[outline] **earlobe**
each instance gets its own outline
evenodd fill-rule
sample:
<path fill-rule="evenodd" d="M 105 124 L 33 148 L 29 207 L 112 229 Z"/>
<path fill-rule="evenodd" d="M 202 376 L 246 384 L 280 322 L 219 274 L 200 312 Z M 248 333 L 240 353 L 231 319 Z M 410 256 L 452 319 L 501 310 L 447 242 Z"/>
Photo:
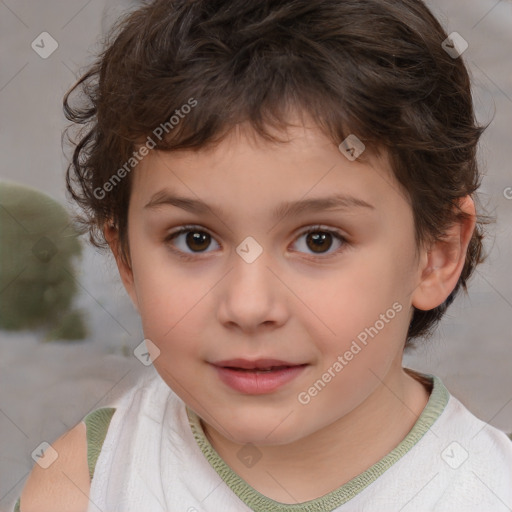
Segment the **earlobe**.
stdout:
<path fill-rule="evenodd" d="M 447 230 L 444 237 L 440 240 L 433 242 L 429 248 L 423 253 L 421 268 L 420 282 L 412 295 L 412 304 L 415 308 L 426 311 L 433 309 L 443 303 L 456 286 L 462 271 L 465 262 L 468 246 L 475 228 L 476 218 L 474 202 L 470 196 L 466 196 L 459 201 L 459 209 L 468 215 L 468 217 L 457 221 Z"/>
<path fill-rule="evenodd" d="M 136 310 L 139 311 L 139 307 L 135 287 L 133 273 L 130 263 L 123 258 L 120 244 L 118 228 L 108 221 L 104 227 L 104 236 L 114 256 L 122 282 Z"/>

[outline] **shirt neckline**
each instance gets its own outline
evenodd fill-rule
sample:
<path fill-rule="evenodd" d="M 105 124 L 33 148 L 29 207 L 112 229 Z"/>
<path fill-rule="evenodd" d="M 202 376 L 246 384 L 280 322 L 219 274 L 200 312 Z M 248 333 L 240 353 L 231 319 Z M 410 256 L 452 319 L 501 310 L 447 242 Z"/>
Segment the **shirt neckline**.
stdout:
<path fill-rule="evenodd" d="M 287 504 L 276 501 L 262 494 L 252 487 L 229 467 L 212 446 L 206 436 L 196 413 L 187 407 L 186 409 L 192 433 L 205 458 L 230 489 L 237 495 L 239 499 L 255 512 L 323 512 L 332 511 L 352 499 L 381 476 L 415 446 L 437 420 L 447 405 L 450 395 L 443 383 L 437 376 L 421 373 L 406 369 L 407 372 L 421 381 L 431 383 L 432 389 L 428 402 L 412 428 L 403 440 L 390 452 L 369 468 L 336 489 L 318 498 L 297 504 Z"/>

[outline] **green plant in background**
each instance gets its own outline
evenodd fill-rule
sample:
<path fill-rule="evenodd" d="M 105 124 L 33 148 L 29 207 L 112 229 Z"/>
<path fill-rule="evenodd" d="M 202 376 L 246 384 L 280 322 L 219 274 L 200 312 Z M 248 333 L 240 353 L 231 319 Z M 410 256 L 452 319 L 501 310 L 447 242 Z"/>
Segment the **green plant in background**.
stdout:
<path fill-rule="evenodd" d="M 76 231 L 70 222 L 70 218 L 65 208 L 51 197 L 34 189 L 12 182 L 0 182 L 0 328 L 8 330 L 42 329 L 46 331 L 45 341 L 60 339 L 75 340 L 84 339 L 87 333 L 82 313 L 72 309 L 72 301 L 77 291 L 77 284 L 74 278 L 73 260 L 81 256 L 82 248 Z"/>

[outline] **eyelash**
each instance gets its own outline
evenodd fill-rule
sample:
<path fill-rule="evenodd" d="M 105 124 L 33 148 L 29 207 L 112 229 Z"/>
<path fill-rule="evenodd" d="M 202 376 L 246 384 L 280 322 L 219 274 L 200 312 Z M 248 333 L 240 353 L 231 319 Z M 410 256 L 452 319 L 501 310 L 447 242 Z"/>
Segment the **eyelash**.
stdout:
<path fill-rule="evenodd" d="M 206 253 L 211 251 L 206 251 L 194 253 L 186 253 L 173 247 L 170 242 L 182 234 L 195 231 L 203 233 L 207 233 L 210 237 L 215 238 L 208 231 L 197 225 L 186 225 L 165 237 L 164 243 L 168 244 L 170 250 L 181 258 L 188 261 L 196 260 Z M 325 228 L 320 225 L 316 225 L 309 228 L 299 234 L 296 239 L 298 239 L 310 233 L 316 233 L 318 232 L 330 234 L 341 243 L 341 247 L 331 253 L 324 255 L 318 254 L 320 255 L 309 254 L 305 256 L 309 259 L 316 260 L 326 259 L 342 252 L 348 243 L 347 239 L 336 230 Z"/>

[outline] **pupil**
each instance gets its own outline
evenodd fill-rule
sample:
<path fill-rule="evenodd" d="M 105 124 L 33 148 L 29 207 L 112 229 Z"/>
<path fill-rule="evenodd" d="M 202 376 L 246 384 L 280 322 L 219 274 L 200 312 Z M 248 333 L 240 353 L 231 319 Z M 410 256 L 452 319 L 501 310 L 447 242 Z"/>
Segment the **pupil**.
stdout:
<path fill-rule="evenodd" d="M 189 248 L 194 249 L 194 244 L 197 244 L 195 248 L 201 251 L 205 250 L 208 247 L 210 235 L 208 233 L 200 232 L 189 232 L 186 237 L 186 241 Z"/>
<path fill-rule="evenodd" d="M 327 233 L 318 232 L 314 233 L 309 233 L 307 236 L 307 242 L 309 247 L 315 252 L 323 252 L 322 249 L 327 250 L 331 247 L 332 243 L 332 239 L 328 240 L 327 246 L 325 246 L 326 239 L 331 235 Z M 309 242 L 313 242 L 313 247 L 309 246 Z"/>

